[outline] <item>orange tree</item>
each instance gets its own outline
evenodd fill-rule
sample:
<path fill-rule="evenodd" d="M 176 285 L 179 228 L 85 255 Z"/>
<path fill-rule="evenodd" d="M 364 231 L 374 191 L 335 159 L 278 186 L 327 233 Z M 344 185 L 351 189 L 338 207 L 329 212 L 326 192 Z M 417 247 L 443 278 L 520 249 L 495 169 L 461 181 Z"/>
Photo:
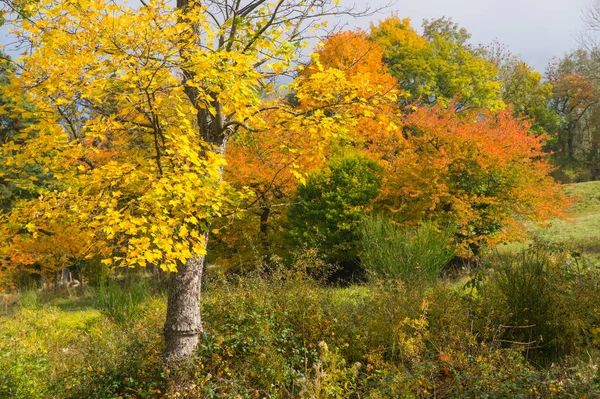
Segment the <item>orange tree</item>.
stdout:
<path fill-rule="evenodd" d="M 496 114 L 486 111 L 456 113 L 450 108 L 435 107 L 430 109 L 419 108 L 403 117 L 403 128 L 406 139 L 396 149 L 395 155 L 387 163 L 387 178 L 383 200 L 386 207 L 400 219 L 410 224 L 425 219 L 436 219 L 450 223 L 457 229 L 457 239 L 465 254 L 470 250 L 477 251 L 481 246 L 520 237 L 524 231 L 524 220 L 538 221 L 562 215 L 566 205 L 566 199 L 561 190 L 549 174 L 553 169 L 547 160 L 543 148 L 545 136 L 529 135 L 530 123 L 513 117 L 509 111 L 502 111 Z"/>
<path fill-rule="evenodd" d="M 389 122 L 397 97 L 397 82 L 388 72 L 382 61 L 383 48 L 368 39 L 366 33 L 359 30 L 339 32 L 330 36 L 319 46 L 306 66 L 302 67 L 296 80 L 296 90 L 309 86 L 318 87 L 319 93 L 308 99 L 301 93 L 293 90 L 287 100 L 296 112 L 303 113 L 323 105 L 324 96 L 330 97 L 336 101 L 347 104 L 348 110 L 354 112 L 356 121 L 346 134 L 327 135 L 325 140 L 314 141 L 312 136 L 300 131 L 287 129 L 285 125 L 277 122 L 277 114 L 267 114 L 269 128 L 264 131 L 248 131 L 236 137 L 229 146 L 225 171 L 227 180 L 238 187 L 250 186 L 255 195 L 239 205 L 248 209 L 243 218 L 224 234 L 211 241 L 214 249 L 212 253 L 220 264 L 230 267 L 245 266 L 259 258 L 269 259 L 274 254 L 284 256 L 289 249 L 285 241 L 288 209 L 297 204 L 298 198 L 294 198 L 295 191 L 306 182 L 300 171 L 313 171 L 323 166 L 329 158 L 343 156 L 350 146 L 362 146 L 366 140 L 374 141 L 376 130 L 393 128 Z M 334 77 L 333 72 L 342 74 L 346 80 L 346 86 L 327 82 L 323 77 L 324 73 Z M 364 112 L 364 107 L 348 106 L 359 98 L 377 105 Z M 224 227 L 233 226 L 226 220 L 221 220 L 219 225 Z"/>
<path fill-rule="evenodd" d="M 54 235 L 56 230 L 46 228 L 57 221 L 71 225 L 91 243 L 99 242 L 108 254 L 104 262 L 127 266 L 155 264 L 174 272 L 170 281 L 165 329 L 165 358 L 175 359 L 188 356 L 197 345 L 203 331 L 200 310 L 200 285 L 208 235 L 214 220 L 239 204 L 251 191 L 243 187 L 237 189 L 222 178 L 228 140 L 238 132 L 265 132 L 272 121 L 286 130 L 301 132 L 315 144 L 311 151 L 317 155 L 327 138 L 344 134 L 357 112 L 367 112 L 377 103 L 368 103 L 342 70 L 322 69 L 292 89 L 305 108 L 298 110 L 281 100 L 280 88 L 270 79 L 290 69 L 301 35 L 316 17 L 339 11 L 335 4 L 323 1 L 254 0 L 246 4 L 178 0 L 173 10 L 165 0 L 144 1 L 137 10 L 107 1 L 43 0 L 24 4 L 13 33 L 31 48 L 19 61 L 5 92 L 22 105 L 17 110 L 37 119 L 33 140 L 19 141 L 19 135 L 2 145 L 3 168 L 20 169 L 33 164 L 51 177 L 50 183 L 37 188 L 35 198 L 21 201 L 14 209 L 20 210 L 2 215 L 2 232 L 4 255 L 25 236 L 32 239 Z M 33 111 L 17 96 L 24 91 Z M 15 180 L 15 184 L 28 185 L 27 175 Z M 333 88 L 345 90 L 343 102 Z M 23 135 L 32 134 L 34 129 L 24 129 Z"/>

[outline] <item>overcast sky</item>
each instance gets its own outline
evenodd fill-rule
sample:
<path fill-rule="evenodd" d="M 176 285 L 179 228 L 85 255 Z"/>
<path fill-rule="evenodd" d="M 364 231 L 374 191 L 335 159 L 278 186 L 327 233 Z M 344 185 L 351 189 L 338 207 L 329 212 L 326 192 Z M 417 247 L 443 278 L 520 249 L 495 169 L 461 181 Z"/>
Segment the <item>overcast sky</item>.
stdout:
<path fill-rule="evenodd" d="M 370 21 L 380 20 L 393 12 L 397 12 L 400 17 L 410 17 L 414 27 L 420 28 L 422 20 L 447 16 L 473 34 L 471 41 L 475 44 L 488 44 L 496 40 L 508 46 L 512 53 L 520 55 L 524 60 L 540 72 L 544 72 L 551 57 L 560 56 L 577 47 L 576 35 L 583 30 L 582 9 L 591 0 L 396 0 L 384 13 L 362 20 L 351 21 L 347 22 L 368 30 Z M 340 0 L 341 5 L 367 4 L 373 8 L 379 7 L 390 2 L 385 0 L 375 0 L 360 2 L 353 0 Z"/>
<path fill-rule="evenodd" d="M 347 28 L 360 27 L 366 30 L 371 22 L 376 22 L 395 12 L 402 18 L 411 17 L 413 25 L 420 30 L 422 20 L 436 18 L 443 16 L 449 17 L 471 33 L 473 44 L 488 44 L 496 40 L 506 45 L 514 54 L 518 54 L 538 71 L 544 72 L 551 57 L 560 57 L 577 46 L 576 37 L 583 27 L 582 9 L 589 0 L 395 0 L 374 0 L 360 2 L 356 0 L 340 0 L 340 5 L 349 6 L 355 3 L 359 6 L 366 4 L 372 8 L 377 8 L 387 4 L 393 4 L 380 14 L 356 20 L 347 20 Z M 0 29 L 0 44 L 7 44 L 6 29 Z M 136 3 L 136 0 L 128 0 L 130 4 Z"/>

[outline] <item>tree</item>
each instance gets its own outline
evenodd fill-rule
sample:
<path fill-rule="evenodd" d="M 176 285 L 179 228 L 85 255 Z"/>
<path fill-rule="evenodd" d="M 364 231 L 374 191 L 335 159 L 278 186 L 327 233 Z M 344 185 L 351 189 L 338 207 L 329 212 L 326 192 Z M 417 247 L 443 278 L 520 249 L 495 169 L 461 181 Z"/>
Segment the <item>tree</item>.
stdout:
<path fill-rule="evenodd" d="M 540 220 L 561 215 L 566 200 L 560 188 L 549 175 L 552 168 L 545 158 L 543 148 L 545 136 L 529 135 L 530 124 L 512 116 L 507 110 L 495 114 L 484 110 L 458 112 L 438 106 L 432 108 L 419 108 L 403 117 L 403 131 L 406 139 L 397 146 L 386 168 L 382 202 L 402 222 L 412 226 L 423 220 L 432 219 L 456 228 L 458 243 L 465 255 L 485 245 L 517 238 L 524 232 L 523 220 Z"/>
<path fill-rule="evenodd" d="M 531 132 L 531 123 L 513 115 L 508 111 L 494 112 L 473 106 L 469 109 L 450 103 L 431 106 L 404 106 L 406 92 L 397 94 L 404 101 L 384 104 L 349 130 L 343 141 L 338 142 L 337 152 L 359 153 L 378 163 L 384 170 L 381 186 L 373 210 L 390 215 L 405 226 L 414 226 L 424 220 L 432 219 L 443 225 L 450 225 L 456 232 L 456 238 L 464 256 L 487 244 L 520 237 L 524 231 L 522 220 L 539 220 L 559 214 L 564 198 L 549 174 L 552 170 L 542 149 L 548 136 Z M 368 91 L 379 84 L 380 90 L 399 84 L 385 69 L 382 59 L 386 57 L 386 44 L 367 44 L 360 32 L 344 32 L 329 39 L 317 53 L 319 62 L 344 69 L 355 79 L 364 81 Z M 439 35 L 438 31 L 456 30 L 456 26 L 443 21 L 431 25 L 428 35 Z M 411 30 L 397 30 L 397 34 L 406 42 L 425 42 Z M 320 228 L 321 240 L 335 237 L 334 229 Z M 467 39 L 459 29 L 452 40 L 463 44 Z M 327 206 L 320 210 L 316 203 L 312 203 L 312 212 L 327 215 Z M 305 72 L 310 74 L 310 65 Z M 319 223 L 313 222 L 316 229 Z"/>
<path fill-rule="evenodd" d="M 27 127 L 36 122 L 30 119 L 24 118 L 22 114 L 15 109 L 15 103 L 11 100 L 11 96 L 4 93 L 8 85 L 8 76 L 12 69 L 12 59 L 0 51 L 0 145 L 14 139 L 15 135 L 19 134 Z M 28 193 L 24 191 L 19 191 L 11 181 L 14 176 L 7 175 L 4 171 L 0 176 L 0 209 L 5 210 L 10 209 L 14 200 L 20 196 L 26 196 Z M 35 172 L 29 169 L 28 174 L 32 174 Z M 37 177 L 39 181 L 41 177 L 38 173 Z"/>
<path fill-rule="evenodd" d="M 562 156 L 562 163 L 579 162 L 586 158 L 588 148 L 585 137 L 587 117 L 598 105 L 600 100 L 600 93 L 593 75 L 594 66 L 590 53 L 580 49 L 551 64 L 548 70 L 548 78 L 553 86 L 553 93 L 551 101 L 551 107 L 560 117 L 558 129 L 558 146 Z"/>
<path fill-rule="evenodd" d="M 600 1 L 594 0 L 587 4 L 583 10 L 583 18 L 585 25 L 585 30 L 579 37 L 580 48 L 549 66 L 550 79 L 558 80 L 557 98 L 553 105 L 562 118 L 558 135 L 559 143 L 565 155 L 558 159 L 563 164 L 567 165 L 572 164 L 588 169 L 589 175 L 584 177 L 595 179 L 600 179 L 600 159 L 598 153 L 598 143 L 600 139 L 600 133 L 597 122 L 600 111 L 598 107 L 598 88 L 600 84 L 600 45 L 598 33 L 600 26 Z"/>
<path fill-rule="evenodd" d="M 17 235 L 12 236 L 13 245 L 0 249 L 0 284 L 12 286 L 17 274 L 23 275 L 27 273 L 40 275 L 44 277 L 64 268 L 67 260 L 65 256 L 56 254 L 53 249 L 57 243 L 64 243 L 65 252 L 72 254 L 79 251 L 74 250 L 74 244 L 80 243 L 77 236 L 70 228 L 58 228 L 60 238 L 57 242 L 40 241 Z M 17 213 L 21 211 L 16 205 L 22 200 L 33 199 L 40 188 L 48 185 L 52 177 L 43 172 L 41 166 L 34 162 L 16 168 L 12 167 L 5 167 L 5 163 L 11 161 L 10 157 L 0 156 L 0 219 L 3 213 L 12 212 Z M 7 91 L 9 87 L 8 77 L 14 70 L 14 65 L 10 57 L 0 52 L 0 121 L 0 145 L 12 142 L 21 145 L 28 141 L 34 140 L 37 134 L 35 130 L 36 120 L 21 113 L 18 104 Z M 30 113 L 33 108 L 24 98 L 20 98 L 18 102 L 23 101 L 23 105 Z M 45 265 L 44 270 L 39 265 Z M 22 184 L 17 183 L 20 179 Z"/>
<path fill-rule="evenodd" d="M 266 112 L 288 130 L 301 131 L 317 144 L 331 135 L 341 134 L 353 122 L 356 108 L 367 111 L 370 107 L 340 70 L 319 71 L 293 90 L 305 109 L 296 110 L 280 100 L 281 89 L 269 80 L 289 69 L 305 29 L 316 17 L 338 12 L 338 8 L 326 1 L 252 1 L 247 4 L 178 0 L 176 10 L 160 0 L 146 2 L 138 9 L 129 9 L 111 2 L 44 0 L 26 5 L 16 34 L 32 46 L 29 54 L 21 59 L 19 72 L 11 76 L 11 93 L 26 92 L 37 110 L 29 112 L 40 118 L 37 139 L 20 146 L 11 140 L 2 147 L 6 167 L 19 167 L 35 162 L 53 174 L 54 187 L 39 189 L 37 199 L 23 202 L 19 207 L 29 214 L 29 221 L 11 212 L 4 227 L 20 234 L 46 235 L 42 221 L 69 220 L 107 246 L 113 255 L 105 261 L 128 266 L 154 264 L 175 272 L 170 282 L 165 330 L 165 358 L 174 359 L 188 356 L 197 345 L 203 331 L 200 310 L 200 285 L 208 235 L 214 220 L 241 201 L 244 195 L 222 179 L 225 154 L 230 137 L 240 131 L 256 132 L 267 131 Z M 343 88 L 350 101 L 341 102 L 331 87 Z M 353 113 L 345 114 L 352 104 Z"/>
<path fill-rule="evenodd" d="M 471 50 L 471 51 L 476 52 L 476 50 L 467 43 L 471 37 L 471 34 L 464 28 L 460 27 L 457 23 L 453 22 L 451 18 L 442 17 L 437 19 L 427 20 L 427 19 L 423 21 L 423 36 L 429 40 L 434 40 L 438 35 L 452 42 Z"/>
<path fill-rule="evenodd" d="M 289 209 L 290 234 L 295 241 L 313 248 L 318 248 L 325 259 L 334 264 L 355 260 L 359 256 L 358 243 L 360 222 L 364 216 L 372 211 L 374 202 L 380 191 L 382 167 L 375 161 L 368 158 L 354 155 L 332 160 L 327 166 L 308 176 L 306 184 L 298 186 L 296 193 L 296 201 Z"/>
<path fill-rule="evenodd" d="M 543 150 L 547 136 L 531 130 L 531 123 L 513 115 L 508 111 L 494 112 L 476 107 L 465 109 L 452 103 L 417 107 L 413 105 L 404 108 L 403 102 L 386 102 L 367 117 L 360 117 L 359 123 L 350 129 L 332 153 L 357 152 L 379 164 L 384 170 L 377 200 L 369 209 L 390 215 L 405 226 L 414 226 L 424 220 L 432 219 L 443 225 L 450 225 L 456 232 L 456 238 L 464 256 L 487 244 L 520 237 L 524 231 L 522 220 L 539 220 L 560 214 L 561 205 L 565 199 L 549 174 L 552 170 Z M 344 69 L 354 79 L 364 82 L 367 92 L 377 86 L 381 90 L 399 84 L 384 67 L 386 46 L 366 43 L 361 32 L 344 32 L 329 39 L 317 53 L 319 62 Z M 335 229 L 320 228 L 321 240 L 334 239 Z M 320 208 L 313 202 L 311 212 L 327 215 L 327 207 Z M 453 40 L 464 43 L 459 30 Z M 432 30 L 431 35 L 448 25 L 443 24 Z M 407 36 L 406 42 L 420 39 L 416 36 Z M 305 72 L 311 74 L 310 65 Z M 401 91 L 398 96 L 406 100 Z M 313 222 L 316 229 L 319 223 Z"/>
<path fill-rule="evenodd" d="M 501 93 L 502 99 L 506 105 L 510 106 L 515 117 L 528 118 L 532 123 L 531 134 L 541 134 L 546 132 L 555 137 L 558 126 L 559 118 L 555 111 L 549 106 L 553 88 L 549 81 L 544 81 L 542 74 L 534 70 L 519 57 L 512 54 L 502 44 L 494 43 L 486 48 L 486 56 L 499 71 L 498 77 L 502 84 Z"/>
<path fill-rule="evenodd" d="M 446 18 L 424 22 L 424 36 L 419 35 L 410 24 L 410 20 L 395 16 L 371 26 L 370 38 L 384 48 L 384 61 L 389 66 L 391 74 L 398 79 L 401 89 L 410 95 L 405 98 L 405 106 L 414 102 L 429 106 L 436 104 L 447 106 L 455 99 L 454 105 L 460 109 L 467 108 L 484 108 L 495 110 L 505 108 L 500 96 L 500 83 L 497 79 L 497 69 L 483 57 L 483 52 L 467 44 L 469 34 Z"/>
<path fill-rule="evenodd" d="M 298 172 L 319 170 L 331 158 L 343 158 L 348 146 L 359 147 L 369 141 L 374 145 L 382 145 L 377 139 L 382 131 L 393 127 L 389 122 L 396 106 L 397 82 L 389 73 L 381 60 L 384 48 L 369 40 L 365 32 L 358 30 L 339 32 L 331 35 L 316 49 L 310 62 L 303 67 L 295 83 L 301 86 L 314 82 L 325 71 L 341 71 L 354 90 L 350 92 L 341 86 L 328 86 L 321 80 L 320 90 L 325 91 L 345 102 L 354 98 L 363 98 L 378 104 L 366 114 L 361 107 L 355 108 L 355 121 L 345 134 L 330 136 L 328 140 L 321 140 L 318 145 L 319 152 L 311 138 L 302 132 L 282 128 L 273 120 L 269 121 L 270 128 L 264 133 L 251 132 L 239 135 L 231 142 L 227 155 L 227 165 L 225 169 L 227 180 L 237 187 L 250 186 L 256 195 L 243 202 L 240 207 L 249 209 L 241 221 L 234 225 L 227 220 L 221 220 L 219 226 L 235 226 L 212 242 L 218 251 L 212 251 L 218 263 L 230 267 L 247 266 L 258 257 L 268 262 L 272 255 L 287 256 L 284 240 L 287 222 L 288 208 L 298 204 L 294 194 L 306 181 Z M 297 93 L 291 92 L 290 103 L 298 113 L 314 106 L 298 98 Z"/>

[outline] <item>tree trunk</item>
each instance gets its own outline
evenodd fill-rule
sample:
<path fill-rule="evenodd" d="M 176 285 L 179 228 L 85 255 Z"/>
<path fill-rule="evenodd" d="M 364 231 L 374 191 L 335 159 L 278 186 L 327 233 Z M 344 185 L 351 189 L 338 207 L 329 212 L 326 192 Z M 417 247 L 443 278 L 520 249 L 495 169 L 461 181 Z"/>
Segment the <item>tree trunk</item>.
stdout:
<path fill-rule="evenodd" d="M 270 249 L 271 246 L 268 237 L 268 233 L 269 227 L 268 223 L 271 210 L 268 206 L 262 205 L 262 211 L 260 215 L 260 238 L 262 247 L 266 255 Z"/>
<path fill-rule="evenodd" d="M 569 130 L 567 138 L 567 145 L 568 159 L 571 160 L 575 160 L 575 143 L 574 145 L 575 137 L 575 133 L 573 130 Z"/>
<path fill-rule="evenodd" d="M 203 255 L 191 258 L 185 263 L 180 264 L 176 273 L 171 273 L 168 290 L 168 300 L 166 321 L 164 327 L 165 345 L 164 357 L 168 360 L 177 360 L 190 356 L 200 342 L 203 331 L 200 308 L 201 284 L 205 256 Z"/>
<path fill-rule="evenodd" d="M 69 277 L 70 274 L 68 268 L 66 268 L 55 272 L 54 289 L 56 292 L 59 288 L 68 287 Z"/>
<path fill-rule="evenodd" d="M 203 331 L 200 306 L 201 290 L 201 282 L 205 256 L 196 254 L 186 262 L 179 264 L 177 272 L 172 274 L 169 281 L 167 311 L 166 321 L 164 327 L 165 344 L 164 359 L 169 360 L 179 360 L 190 356 L 199 344 Z M 200 137 L 207 143 L 216 146 L 218 154 L 225 155 L 228 135 L 225 126 L 225 118 L 222 105 L 218 100 L 219 94 L 205 90 L 214 100 L 210 103 L 214 109 L 214 113 L 199 102 L 199 95 L 200 91 L 197 87 L 187 84 L 186 80 L 193 78 L 193 72 L 182 69 L 185 93 L 198 112 L 197 118 Z M 176 7 L 185 12 L 190 5 L 191 0 L 176 0 Z M 218 180 L 223 178 L 224 165 L 220 165 Z M 208 239 L 208 228 L 204 234 L 205 243 Z M 196 33 L 200 26 L 194 26 Z M 186 59 L 187 55 L 181 54 L 182 58 Z M 201 41 L 200 34 L 196 40 Z"/>

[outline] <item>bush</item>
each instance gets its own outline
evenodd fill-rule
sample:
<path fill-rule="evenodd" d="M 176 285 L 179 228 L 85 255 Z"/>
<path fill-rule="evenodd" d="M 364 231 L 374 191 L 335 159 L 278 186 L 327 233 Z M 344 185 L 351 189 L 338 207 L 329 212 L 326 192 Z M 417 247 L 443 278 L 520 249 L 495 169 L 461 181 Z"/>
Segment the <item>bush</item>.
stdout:
<path fill-rule="evenodd" d="M 309 176 L 306 184 L 298 187 L 295 199 L 296 204 L 290 207 L 288 217 L 291 226 L 290 233 L 291 239 L 300 247 L 318 248 L 321 254 L 328 262 L 337 263 L 355 259 L 358 255 L 359 241 L 359 229 L 361 218 L 369 211 L 381 185 L 381 168 L 375 161 L 359 156 L 354 156 L 332 161 L 327 167 Z"/>
<path fill-rule="evenodd" d="M 372 274 L 387 279 L 399 278 L 409 281 L 425 281 L 432 282 L 439 277 L 443 269 L 455 255 L 451 242 L 453 234 L 452 230 L 448 228 L 439 230 L 433 223 L 424 223 L 413 229 L 403 228 L 380 216 L 379 216 L 364 220 L 361 231 L 361 240 L 363 251 L 361 259 L 363 267 Z"/>
<path fill-rule="evenodd" d="M 533 346 L 548 344 L 557 336 L 556 326 L 553 319 L 553 313 L 555 309 L 555 298 L 552 291 L 551 278 L 552 261 L 546 252 L 541 249 L 534 248 L 515 254 L 499 254 L 495 256 L 496 267 L 491 277 L 493 284 L 501 294 L 500 301 L 505 309 L 506 327 L 499 327 L 500 332 L 505 329 L 503 340 L 515 341 Z"/>
<path fill-rule="evenodd" d="M 527 351 L 533 361 L 551 362 L 570 354 L 577 354 L 579 348 L 585 347 L 593 341 L 595 328 L 600 325 L 600 291 L 598 271 L 596 267 L 587 267 L 580 259 L 571 257 L 562 247 L 537 244 L 518 253 L 495 254 L 490 260 L 490 270 L 481 287 L 482 315 L 489 324 L 487 334 L 489 339 L 504 346 L 518 346 Z"/>
<path fill-rule="evenodd" d="M 525 360 L 523 347 L 503 348 L 487 334 L 484 315 L 503 316 L 505 303 L 497 300 L 501 293 L 492 274 L 484 281 L 482 297 L 464 295 L 462 290 L 446 282 L 438 282 L 420 290 L 400 280 L 379 280 L 346 288 L 328 288 L 307 274 L 319 261 L 310 253 L 297 257 L 295 267 L 274 269 L 267 277 L 258 271 L 244 275 L 207 275 L 202 307 L 206 330 L 198 350 L 190 360 L 178 366 L 161 362 L 165 297 L 148 297 L 137 304 L 141 315 L 131 324 L 114 323 L 105 313 L 88 307 L 100 301 L 79 302 L 82 306 L 63 308 L 64 298 L 57 302 L 40 302 L 36 308 L 18 308 L 10 315 L 0 318 L 0 398 L 29 399 L 54 398 L 140 399 L 161 398 L 350 398 L 501 398 L 596 397 L 600 384 L 597 366 L 598 359 L 600 291 L 598 273 L 567 261 L 554 252 L 547 253 L 552 271 L 560 276 L 549 280 L 554 295 L 561 291 L 552 319 L 561 335 L 557 342 L 573 341 L 587 352 L 585 361 L 570 356 L 546 369 L 537 369 Z M 128 294 L 129 288 L 116 281 L 111 287 L 112 296 Z"/>

